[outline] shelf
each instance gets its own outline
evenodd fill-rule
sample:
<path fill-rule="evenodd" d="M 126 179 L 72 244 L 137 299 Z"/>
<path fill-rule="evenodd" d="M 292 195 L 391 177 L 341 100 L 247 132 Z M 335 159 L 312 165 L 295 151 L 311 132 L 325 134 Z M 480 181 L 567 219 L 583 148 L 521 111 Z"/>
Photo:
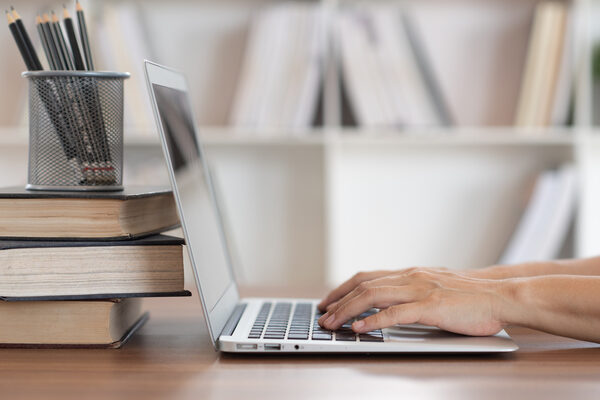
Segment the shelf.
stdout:
<path fill-rule="evenodd" d="M 355 129 L 345 129 L 331 136 L 331 140 L 345 144 L 374 145 L 401 145 L 444 146 L 482 146 L 499 145 L 522 146 L 571 146 L 574 142 L 573 130 L 569 128 L 525 129 L 518 129 L 511 127 L 488 127 L 442 128 L 415 128 L 405 131 L 374 131 Z"/>
<path fill-rule="evenodd" d="M 355 128 L 329 129 L 318 129 L 301 132 L 289 132 L 278 130 L 259 132 L 249 130 L 245 131 L 236 131 L 222 127 L 202 127 L 200 133 L 206 145 L 233 146 L 256 145 L 273 146 L 305 146 L 331 144 L 388 145 L 458 145 L 462 146 L 495 145 L 554 146 L 571 146 L 574 142 L 574 131 L 570 128 L 528 129 L 518 129 L 511 127 L 429 128 L 412 128 L 405 130 L 380 130 Z M 140 134 L 126 137 L 126 143 L 133 145 L 158 145 L 158 138 Z"/>
<path fill-rule="evenodd" d="M 204 144 L 210 146 L 312 146 L 337 145 L 364 145 L 455 146 L 572 146 L 576 141 L 575 132 L 572 128 L 520 129 L 509 127 L 429 128 L 412 128 L 404 130 L 381 130 L 352 128 L 334 129 L 318 129 L 302 132 L 287 132 L 282 130 L 257 132 L 253 131 L 236 131 L 222 127 L 204 127 L 199 129 Z M 124 139 L 126 147 L 159 147 L 159 137 L 153 133 L 131 130 L 127 130 Z M 28 142 L 26 128 L 0 128 L 0 147 L 16 147 L 27 146 Z M 592 130 L 600 137 L 599 130 Z M 595 136 L 595 134 L 586 134 L 586 136 Z"/>

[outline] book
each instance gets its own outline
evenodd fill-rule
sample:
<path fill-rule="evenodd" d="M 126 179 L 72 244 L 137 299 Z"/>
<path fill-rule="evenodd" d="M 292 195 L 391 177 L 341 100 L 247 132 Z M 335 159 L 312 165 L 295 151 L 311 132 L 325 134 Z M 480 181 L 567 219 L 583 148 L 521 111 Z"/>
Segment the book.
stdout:
<path fill-rule="evenodd" d="M 82 239 L 128 239 L 162 232 L 180 225 L 172 192 L 163 188 L 139 187 L 129 187 L 120 192 L 69 192 L 47 191 L 30 191 L 20 187 L 0 188 L 0 237 L 11 238 Z"/>
<path fill-rule="evenodd" d="M 101 12 L 94 24 L 89 24 L 97 46 L 96 53 L 98 63 L 102 69 L 113 71 L 129 71 L 132 75 L 124 87 L 124 124 L 125 128 L 133 129 L 138 134 L 148 134 L 154 132 L 152 110 L 145 83 L 142 60 L 156 58 L 144 24 L 142 5 L 125 2 L 118 2 L 101 8 Z"/>
<path fill-rule="evenodd" d="M 99 301 L 33 301 L 12 303 L 0 301 L 0 347 L 100 347 L 117 348 L 123 345 L 148 319 L 148 313 L 142 313 L 141 303 L 140 299 L 111 299 Z"/>
<path fill-rule="evenodd" d="M 162 235 L 156 235 L 145 238 L 123 241 L 62 241 L 0 240 L 0 297 L 15 297 L 38 298 L 49 296 L 80 296 L 93 295 L 104 298 L 120 298 L 128 295 L 151 296 L 184 291 L 183 250 L 183 239 Z"/>
<path fill-rule="evenodd" d="M 536 6 L 533 24 L 528 45 L 527 56 L 516 113 L 515 125 L 522 127 L 528 127 L 535 126 L 539 127 L 548 126 L 559 118 L 565 118 L 568 113 L 568 101 L 565 102 L 564 97 L 570 98 L 568 81 L 572 78 L 568 72 L 570 68 L 568 60 L 563 54 L 569 55 L 568 48 L 564 43 L 569 41 L 567 33 L 569 16 L 569 9 L 567 4 L 559 1 L 543 1 Z M 558 99 L 557 95 L 564 96 Z"/>
<path fill-rule="evenodd" d="M 323 73 L 322 62 L 324 50 L 324 24 L 322 10 L 317 6 L 310 4 L 299 4 L 285 3 L 264 8 L 253 18 L 248 36 L 246 48 L 229 120 L 232 126 L 238 130 L 257 129 L 290 128 L 295 132 L 300 132 L 310 127 L 315 119 Z"/>
<path fill-rule="evenodd" d="M 575 214 L 576 202 L 576 175 L 572 166 L 567 164 L 561 167 L 558 171 L 550 170 L 544 172 L 538 177 L 531 197 L 500 261 L 501 264 L 513 264 L 531 261 L 551 260 L 558 257 L 568 235 Z"/>
<path fill-rule="evenodd" d="M 381 4 L 363 4 L 343 8 L 337 17 L 335 35 L 341 54 L 340 58 L 343 81 L 355 119 L 360 126 L 396 128 L 406 126 L 426 126 L 449 125 L 452 119 L 442 97 L 441 92 L 421 43 L 419 36 L 408 15 L 395 5 Z"/>

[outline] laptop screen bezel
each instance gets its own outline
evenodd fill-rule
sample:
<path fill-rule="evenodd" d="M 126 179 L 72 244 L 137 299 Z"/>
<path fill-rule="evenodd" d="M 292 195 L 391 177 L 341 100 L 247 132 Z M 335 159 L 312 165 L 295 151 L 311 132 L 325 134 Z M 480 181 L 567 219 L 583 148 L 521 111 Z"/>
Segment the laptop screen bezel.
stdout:
<path fill-rule="evenodd" d="M 186 226 L 189 221 L 184 221 L 179 191 L 176 184 L 175 173 L 171 160 L 164 130 L 153 88 L 154 84 L 181 91 L 185 93 L 186 101 L 190 102 L 187 82 L 183 74 L 173 69 L 145 60 L 144 62 L 147 87 L 151 101 L 154 116 L 169 174 L 171 185 L 173 191 L 182 228 L 186 241 L 187 249 L 195 281 L 211 340 L 215 349 L 218 349 L 218 339 L 223 329 L 239 300 L 239 295 L 228 247 L 219 206 L 215 193 L 215 189 L 212 180 L 201 139 L 198 134 L 198 130 L 194 124 L 194 131 L 205 173 L 204 177 L 211 193 L 221 238 L 231 278 L 230 282 L 219 299 L 210 310 L 203 295 L 199 275 L 191 249 L 193 245 L 190 241 Z"/>

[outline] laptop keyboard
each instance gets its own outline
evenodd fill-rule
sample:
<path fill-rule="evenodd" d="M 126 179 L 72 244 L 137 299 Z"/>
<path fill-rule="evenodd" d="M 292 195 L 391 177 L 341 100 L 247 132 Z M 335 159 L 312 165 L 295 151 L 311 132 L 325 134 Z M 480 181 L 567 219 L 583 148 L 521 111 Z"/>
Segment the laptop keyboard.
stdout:
<path fill-rule="evenodd" d="M 338 341 L 351 342 L 357 341 L 366 342 L 383 342 L 383 335 L 381 329 L 362 334 L 357 334 L 351 330 L 351 325 L 355 320 L 364 318 L 372 314 L 372 312 L 363 313 L 355 319 L 348 321 L 339 329 L 335 331 L 331 331 L 324 329 L 318 324 L 318 320 L 322 315 L 312 303 L 296 303 L 294 308 L 292 302 L 278 302 L 274 304 L 270 302 L 264 302 L 261 307 L 248 336 L 249 339 L 279 339 L 300 340 Z"/>

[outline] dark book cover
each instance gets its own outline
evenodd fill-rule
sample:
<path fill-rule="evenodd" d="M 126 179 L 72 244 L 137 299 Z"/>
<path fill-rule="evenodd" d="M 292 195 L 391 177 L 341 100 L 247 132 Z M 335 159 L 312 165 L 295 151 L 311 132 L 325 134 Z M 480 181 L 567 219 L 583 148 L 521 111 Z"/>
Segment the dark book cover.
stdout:
<path fill-rule="evenodd" d="M 94 192 L 88 191 L 50 191 L 28 190 L 23 187 L 8 187 L 0 188 L 0 199 L 4 198 L 11 199 L 103 199 L 126 200 L 138 198 L 143 198 L 166 194 L 172 194 L 171 188 L 163 186 L 130 186 L 120 191 L 98 191 Z"/>
<path fill-rule="evenodd" d="M 169 292 L 152 292 L 130 293 L 111 293 L 99 294 L 77 295 L 38 296 L 0 296 L 0 301 L 12 302 L 23 301 L 75 301 L 98 300 L 108 300 L 130 298 L 159 297 L 188 297 L 192 296 L 191 292 L 187 290 L 181 290 L 183 291 Z"/>
<path fill-rule="evenodd" d="M 63 240 L 48 240 L 44 239 L 38 240 L 26 240 L 0 239 L 0 251 L 14 249 L 41 248 L 55 248 L 60 247 L 64 248 L 73 247 L 129 246 L 145 246 L 168 245 L 181 245 L 185 244 L 184 239 L 160 234 L 128 240 L 115 240 L 111 241 L 105 240 L 89 240 L 83 241 Z"/>

